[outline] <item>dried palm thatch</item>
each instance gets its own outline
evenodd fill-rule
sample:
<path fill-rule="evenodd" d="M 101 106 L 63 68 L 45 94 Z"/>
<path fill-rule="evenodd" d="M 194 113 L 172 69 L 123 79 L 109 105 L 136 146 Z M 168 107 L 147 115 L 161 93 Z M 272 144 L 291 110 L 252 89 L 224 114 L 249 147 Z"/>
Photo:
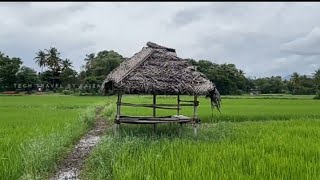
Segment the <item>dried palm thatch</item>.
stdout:
<path fill-rule="evenodd" d="M 126 93 L 133 94 L 157 94 L 178 95 L 176 94 L 185 95 L 206 95 L 211 98 L 212 105 L 216 106 L 219 110 L 221 100 L 220 95 L 214 84 L 202 73 L 197 71 L 195 67 L 190 64 L 187 60 L 177 57 L 175 49 L 164 47 L 148 41 L 147 47 L 143 47 L 141 51 L 137 53 L 132 57 L 122 63 L 108 75 L 102 85 L 102 91 L 106 92 L 116 90 L 120 90 Z"/>

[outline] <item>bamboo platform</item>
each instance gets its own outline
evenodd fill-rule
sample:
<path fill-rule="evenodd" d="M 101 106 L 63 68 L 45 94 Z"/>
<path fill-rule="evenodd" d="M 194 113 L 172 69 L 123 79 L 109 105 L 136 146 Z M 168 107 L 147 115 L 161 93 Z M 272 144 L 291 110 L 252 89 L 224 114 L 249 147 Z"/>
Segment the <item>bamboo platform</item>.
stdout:
<path fill-rule="evenodd" d="M 199 105 L 199 101 L 197 99 L 197 95 L 194 95 L 194 100 L 182 100 L 181 101 L 179 93 L 177 96 L 177 104 L 157 104 L 156 101 L 156 94 L 153 94 L 153 103 L 151 104 L 135 104 L 121 101 L 122 97 L 122 93 L 118 90 L 117 108 L 117 112 L 116 117 L 114 122 L 118 125 L 115 127 L 119 128 L 121 123 L 136 124 L 153 124 L 154 128 L 154 132 L 157 124 L 172 123 L 179 123 L 180 125 L 190 123 L 188 124 L 193 124 L 194 130 L 194 134 L 197 135 L 197 125 L 200 121 L 200 120 L 197 115 L 197 109 Z M 121 115 L 121 106 L 141 107 L 146 108 L 152 108 L 153 110 L 153 116 L 133 116 Z M 164 116 L 158 117 L 160 116 L 156 116 L 156 109 L 160 109 L 175 110 L 177 111 L 177 115 Z M 182 107 L 185 106 L 193 107 L 193 117 L 188 117 L 180 114 L 181 107 Z M 180 103 L 183 102 L 185 103 Z"/>
<path fill-rule="evenodd" d="M 116 119 L 115 118 L 115 123 L 119 124 L 121 123 L 140 124 L 152 124 L 171 123 L 181 123 L 179 124 L 187 123 L 191 123 L 193 120 L 193 118 L 181 115 L 174 115 L 170 116 L 157 117 L 145 116 L 120 116 L 118 120 Z"/>

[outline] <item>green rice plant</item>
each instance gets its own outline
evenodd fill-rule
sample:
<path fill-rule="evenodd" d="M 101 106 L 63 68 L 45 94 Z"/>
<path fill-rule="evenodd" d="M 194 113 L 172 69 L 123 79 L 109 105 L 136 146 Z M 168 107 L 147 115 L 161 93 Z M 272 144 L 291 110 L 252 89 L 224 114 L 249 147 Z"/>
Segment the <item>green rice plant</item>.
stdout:
<path fill-rule="evenodd" d="M 106 136 L 98 148 L 96 148 L 89 159 L 87 160 L 85 170 L 82 174 L 83 179 L 168 179 L 318 179 L 320 176 L 319 152 L 320 144 L 318 140 L 320 136 L 320 120 L 304 119 L 304 121 L 298 120 L 261 122 L 229 123 L 220 122 L 216 124 L 209 124 L 201 127 L 199 134 L 197 138 L 191 136 L 192 133 L 185 133 L 193 130 L 186 126 L 184 130 L 185 134 L 179 137 L 175 136 L 155 134 L 151 135 L 146 133 L 128 133 L 121 136 Z M 133 126 L 123 126 L 121 131 L 131 131 Z"/>
<path fill-rule="evenodd" d="M 158 125 L 154 133 L 152 125 L 121 125 L 119 134 L 115 136 L 112 131 L 109 132 L 87 161 L 81 176 L 85 179 L 282 179 L 286 178 L 295 179 L 319 179 L 319 150 L 320 102 L 308 97 L 274 97 L 268 96 L 260 99 L 247 97 L 236 97 L 223 97 L 221 113 L 215 110 L 212 117 L 209 98 L 199 97 L 200 105 L 198 109 L 198 114 L 202 122 L 197 138 L 193 136 L 193 130 L 191 126 L 168 125 Z M 103 97 L 53 95 L 43 96 L 33 95 L 29 96 L 0 96 L 0 179 L 45 179 L 54 171 L 57 165 L 71 149 L 73 145 L 88 129 L 93 123 L 94 111 L 92 107 L 107 104 L 101 112 L 112 122 L 116 113 L 115 96 Z M 127 107 L 121 106 L 122 115 L 152 115 L 152 109 L 144 108 Z M 122 102 L 141 103 L 152 103 L 152 96 L 137 96 L 125 95 Z M 157 103 L 176 103 L 176 96 L 158 96 Z M 174 110 L 157 110 L 157 116 L 177 114 Z M 180 113 L 191 117 L 193 111 L 193 107 L 183 107 Z M 192 100 L 192 96 L 182 96 L 181 99 Z"/>
<path fill-rule="evenodd" d="M 315 97 L 312 99 L 320 99 L 320 90 L 318 90 Z"/>
<path fill-rule="evenodd" d="M 0 99 L 0 152 L 0 179 L 42 179 L 50 175 L 55 169 L 60 160 L 61 160 L 77 141 L 93 124 L 95 112 L 94 106 L 101 105 L 105 99 L 96 97 L 48 96 L 26 96 L 14 97 L 2 96 Z"/>

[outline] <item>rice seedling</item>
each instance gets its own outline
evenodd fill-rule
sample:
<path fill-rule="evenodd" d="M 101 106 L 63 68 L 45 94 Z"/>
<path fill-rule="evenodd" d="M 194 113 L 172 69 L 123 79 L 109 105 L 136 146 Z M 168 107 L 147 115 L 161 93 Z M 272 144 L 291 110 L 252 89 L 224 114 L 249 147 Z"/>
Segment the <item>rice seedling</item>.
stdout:
<path fill-rule="evenodd" d="M 35 179 L 44 177 L 54 170 L 56 164 L 71 147 L 74 142 L 91 126 L 94 114 L 94 105 L 100 104 L 105 100 L 102 98 L 95 98 L 91 97 L 87 98 L 80 97 L 54 96 L 17 96 L 13 97 L 3 96 L 0 99 L 0 179 Z"/>
<path fill-rule="evenodd" d="M 320 146 L 318 140 L 320 136 L 320 121 L 319 102 L 309 99 L 224 99 L 222 113 L 215 113 L 212 120 L 210 105 L 205 98 L 200 98 L 199 115 L 203 122 L 208 122 L 201 125 L 198 136 L 194 137 L 191 127 L 183 126 L 182 134 L 179 134 L 179 126 L 161 125 L 157 126 L 157 131 L 153 133 L 153 127 L 149 125 L 121 125 L 120 135 L 108 134 L 88 159 L 82 175 L 83 179 L 196 179 L 318 179 L 320 175 L 320 154 L 318 150 Z M 137 115 L 151 115 L 153 111 L 149 109 L 125 107 L 120 111 L 124 114 Z M 147 96 L 136 97 L 132 96 L 126 96 L 124 102 L 147 103 L 152 99 Z M 159 103 L 175 103 L 176 98 L 163 96 L 159 98 Z M 163 115 L 173 114 L 176 112 L 160 110 L 156 114 Z M 192 109 L 182 109 L 182 114 L 191 115 Z"/>
<path fill-rule="evenodd" d="M 158 125 L 155 133 L 151 125 L 121 125 L 120 135 L 114 135 L 111 130 L 86 162 L 85 168 L 81 175 L 85 179 L 262 179 L 315 179 L 319 178 L 319 163 L 320 157 L 319 150 L 320 102 L 308 97 L 274 97 L 270 96 L 259 99 L 252 99 L 240 97 L 223 97 L 221 113 L 215 111 L 211 117 L 210 100 L 200 96 L 199 116 L 202 121 L 198 136 L 194 137 L 191 127 L 182 126 L 182 134 L 178 125 Z M 115 113 L 115 97 L 94 97 L 52 96 L 0 96 L 0 179 L 43 179 L 48 177 L 55 169 L 59 161 L 65 157 L 75 143 L 87 130 L 93 124 L 94 106 L 112 102 L 102 110 L 103 115 L 113 121 Z M 121 111 L 123 115 L 152 115 L 152 109 L 127 107 L 122 107 Z M 123 98 L 123 102 L 146 103 L 152 102 L 152 96 L 132 96 L 128 95 Z M 176 103 L 176 97 L 170 96 L 158 96 L 158 103 Z M 180 113 L 188 116 L 192 115 L 193 108 L 184 107 Z M 168 115 L 177 113 L 171 110 L 158 110 L 157 115 Z M 183 99 L 192 100 L 190 96 L 182 96 Z"/>
<path fill-rule="evenodd" d="M 172 134 L 174 130 L 166 133 L 161 129 L 158 134 L 150 135 L 151 127 L 149 129 L 126 126 L 122 126 L 122 136 L 119 137 L 110 135 L 105 137 L 103 142 L 94 152 L 87 162 L 86 169 L 82 174 L 84 179 L 197 179 L 282 179 L 286 178 L 291 179 L 318 179 L 320 176 L 320 153 L 318 150 L 320 147 L 318 140 L 320 136 L 320 120 L 304 119 L 304 121 L 297 120 L 260 122 L 228 123 L 220 122 L 202 127 L 198 137 L 191 136 L 191 130 L 185 127 L 184 134 L 180 137 Z M 167 126 L 158 128 L 170 128 Z"/>

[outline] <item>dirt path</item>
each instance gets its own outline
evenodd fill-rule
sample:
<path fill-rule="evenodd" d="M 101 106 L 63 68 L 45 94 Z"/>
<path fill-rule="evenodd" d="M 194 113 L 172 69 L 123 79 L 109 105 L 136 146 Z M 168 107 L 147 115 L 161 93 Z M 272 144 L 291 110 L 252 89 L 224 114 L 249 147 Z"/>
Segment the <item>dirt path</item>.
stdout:
<path fill-rule="evenodd" d="M 91 129 L 88 133 L 83 136 L 79 142 L 74 148 L 71 153 L 62 163 L 59 167 L 58 169 L 59 169 L 55 176 L 50 179 L 53 180 L 60 180 L 79 179 L 80 171 L 85 159 L 87 158 L 91 151 L 93 147 L 97 145 L 97 144 L 100 140 L 102 136 L 107 129 L 108 125 L 106 119 L 104 118 L 100 115 L 102 110 L 103 110 L 103 107 L 98 107 L 96 110 L 95 121 L 93 129 Z"/>

